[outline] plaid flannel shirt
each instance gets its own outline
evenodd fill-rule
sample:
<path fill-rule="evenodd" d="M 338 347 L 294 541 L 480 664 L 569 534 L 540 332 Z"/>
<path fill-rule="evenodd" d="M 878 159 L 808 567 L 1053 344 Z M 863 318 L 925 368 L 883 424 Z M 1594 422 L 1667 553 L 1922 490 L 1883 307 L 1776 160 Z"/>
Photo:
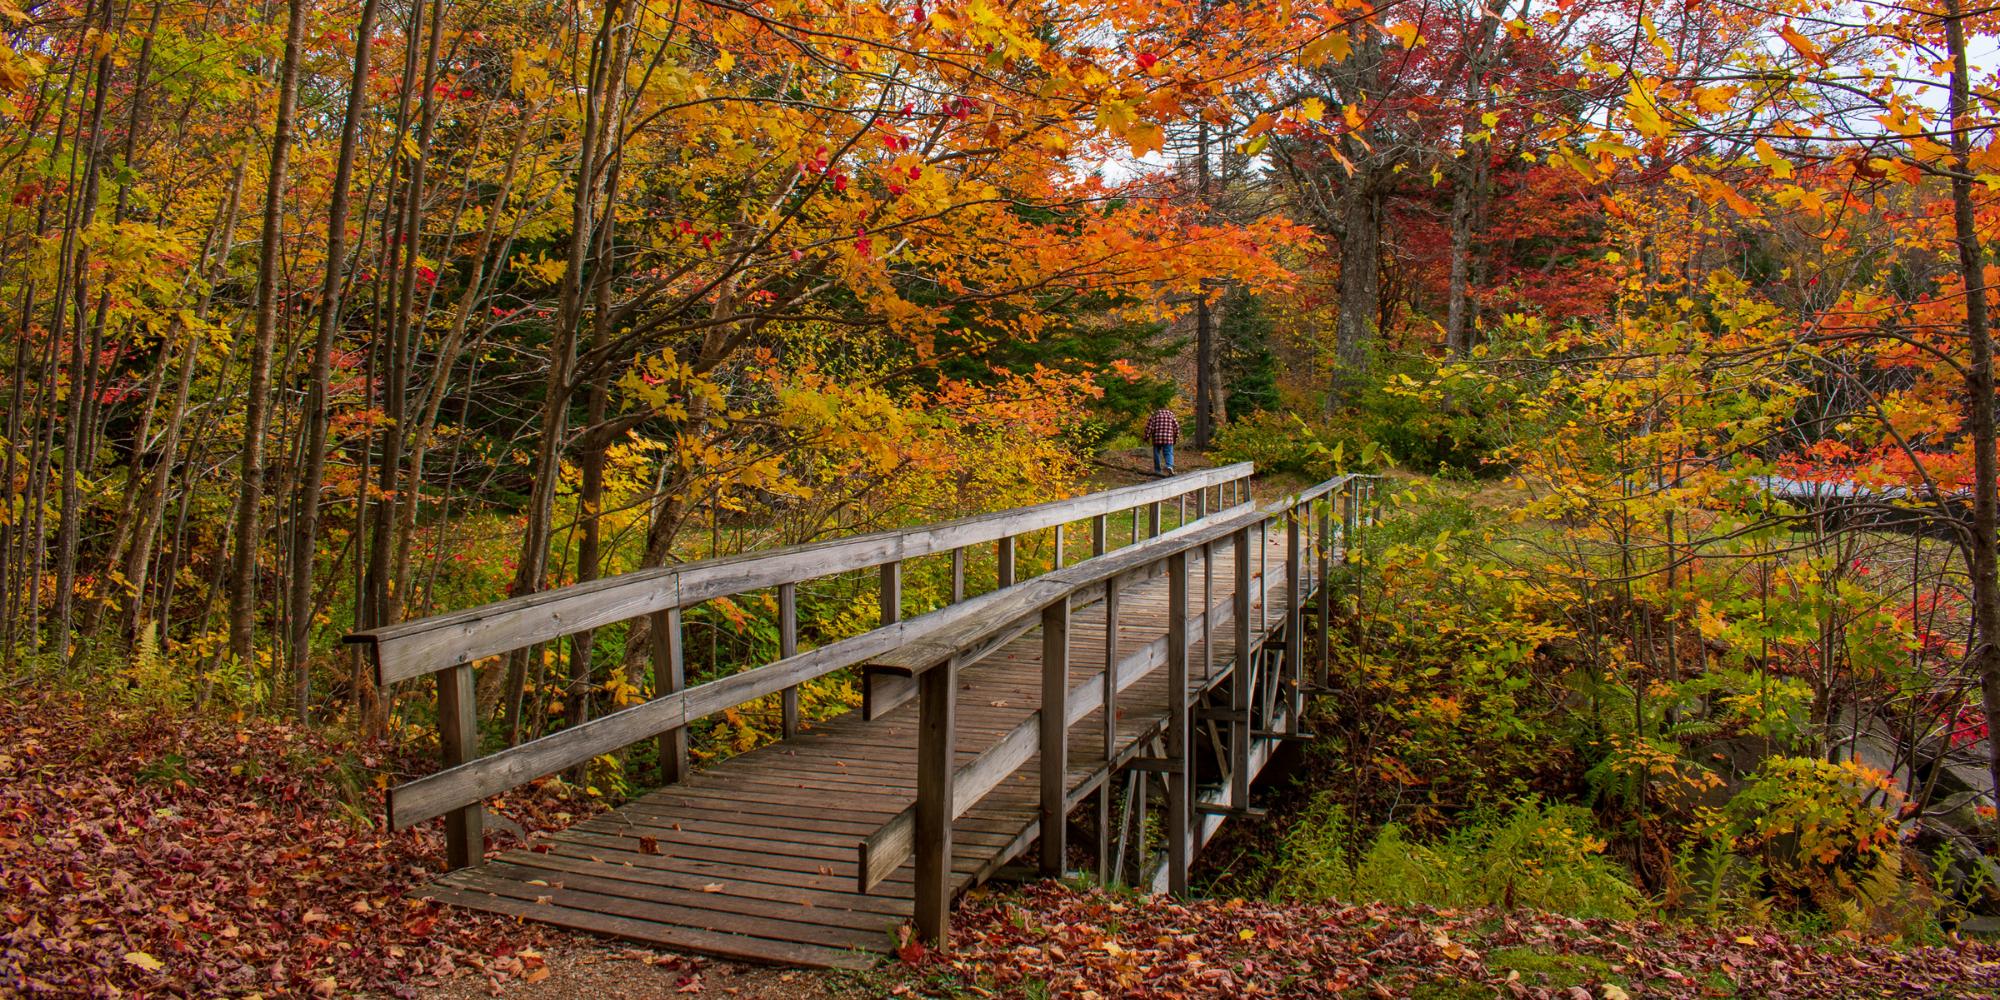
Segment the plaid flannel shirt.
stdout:
<path fill-rule="evenodd" d="M 1177 444 L 1180 431 L 1180 423 L 1175 415 L 1169 410 L 1161 409 L 1154 412 L 1148 420 L 1145 431 L 1147 439 L 1154 445 L 1170 445 Z"/>

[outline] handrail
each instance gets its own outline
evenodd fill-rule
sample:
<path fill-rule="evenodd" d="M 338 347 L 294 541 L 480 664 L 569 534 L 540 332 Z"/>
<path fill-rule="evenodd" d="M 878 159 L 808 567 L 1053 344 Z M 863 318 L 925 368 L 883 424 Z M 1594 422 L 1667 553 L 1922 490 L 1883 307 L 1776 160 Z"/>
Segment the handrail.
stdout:
<path fill-rule="evenodd" d="M 1013 584 L 1012 543 L 1016 535 L 1095 517 L 1094 551 L 1105 550 L 1105 517 L 1114 512 L 1152 505 L 1152 533 L 1159 536 L 1161 502 L 1198 494 L 1196 517 L 1209 517 L 1208 489 L 1235 483 L 1239 497 L 1254 465 L 1239 463 L 1074 498 L 929 525 L 627 574 L 347 636 L 347 641 L 367 645 L 383 684 L 447 670 L 439 685 L 439 720 L 445 768 L 387 791 L 388 819 L 393 830 L 445 815 L 453 868 L 478 862 L 479 804 L 484 798 L 650 737 L 679 738 L 688 722 L 770 694 L 786 693 L 788 736 L 798 684 L 893 653 L 895 647 L 982 616 L 1021 584 Z M 479 658 L 649 614 L 654 618 L 654 669 L 669 668 L 656 698 L 484 757 L 477 755 L 470 663 Z M 713 598 L 777 586 L 784 611 L 793 609 L 797 582 L 872 567 L 883 569 L 883 624 L 873 630 L 797 654 L 788 630 L 780 659 L 692 687 L 680 688 L 679 610 Z M 900 616 L 900 564 L 906 559 L 953 550 L 955 570 L 963 547 L 990 542 L 999 544 L 1002 589 L 905 621 Z M 676 778 L 680 767 L 664 761 L 685 751 L 663 747 L 663 771 Z"/>
<path fill-rule="evenodd" d="M 499 601 L 466 610 L 348 634 L 343 641 L 369 646 L 378 684 L 384 685 L 671 608 L 686 608 L 715 598 L 858 570 L 988 542 L 1164 500 L 1250 477 L 1255 464 L 1244 462 L 1076 497 L 912 528 L 896 529 L 682 565 L 642 570 Z"/>
<path fill-rule="evenodd" d="M 910 858 L 916 859 L 915 915 L 919 936 L 940 945 L 946 937 L 950 899 L 952 822 L 1040 752 L 1042 870 L 1051 875 L 1062 871 L 1069 728 L 1094 710 L 1112 718 L 1117 693 L 1163 663 L 1168 671 L 1167 758 L 1160 762 L 1172 781 L 1171 852 L 1183 862 L 1169 867 L 1184 885 L 1192 799 L 1188 691 L 1189 651 L 1200 638 L 1213 642 L 1223 621 L 1233 625 L 1235 662 L 1230 672 L 1228 725 L 1233 755 L 1275 734 L 1252 731 L 1253 698 L 1263 702 L 1263 717 L 1295 728 L 1303 703 L 1302 577 L 1309 574 L 1319 583 L 1323 629 L 1335 491 L 1342 490 L 1341 539 L 1360 523 L 1376 477 L 1346 473 L 1264 506 L 1245 505 L 1097 559 L 1051 573 L 1001 593 L 978 617 L 927 631 L 869 665 L 916 678 L 921 686 L 915 802 L 858 843 L 858 891 L 867 893 Z M 1038 617 L 1043 629 L 1042 698 L 1037 710 L 963 766 L 955 762 L 957 674 L 1032 627 Z M 1122 582 L 1163 568 L 1170 582 L 1166 634 L 1124 657 L 1111 645 L 1106 667 L 1074 687 L 1069 680 L 1069 612 L 1077 597 L 1104 588 L 1108 636 L 1117 630 L 1114 595 Z M 1257 677 L 1249 654 L 1264 638 L 1250 636 L 1251 587 L 1268 595 L 1272 577 L 1280 572 L 1289 595 L 1284 614 L 1286 676 Z M 1187 556 L 1198 549 L 1207 557 L 1225 539 L 1235 552 L 1235 589 L 1225 601 L 1188 613 Z M 1279 517 L 1284 519 L 1287 548 L 1283 566 L 1252 576 L 1250 538 Z M 1230 805 L 1241 809 L 1247 802 L 1248 770 L 1232 768 Z M 1104 769 L 1115 768 L 1113 728 L 1107 725 Z M 1325 683 L 1324 659 L 1313 678 Z M 1321 515 L 1314 545 L 1313 513 Z M 1304 561 L 1318 555 L 1317 572 Z M 1287 690 L 1282 712 L 1275 700 Z"/>

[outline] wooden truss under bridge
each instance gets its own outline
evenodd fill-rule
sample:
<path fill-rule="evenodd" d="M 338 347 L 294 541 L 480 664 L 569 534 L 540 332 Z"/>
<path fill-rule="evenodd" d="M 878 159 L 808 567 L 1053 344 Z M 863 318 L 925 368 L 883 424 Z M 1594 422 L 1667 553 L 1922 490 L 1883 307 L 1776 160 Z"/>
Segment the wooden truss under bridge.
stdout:
<path fill-rule="evenodd" d="M 1250 499 L 1251 464 L 1244 463 L 994 514 L 774 551 L 635 572 L 352 635 L 369 650 L 380 685 L 435 676 L 443 769 L 389 790 L 389 823 L 396 829 L 443 817 L 452 869 L 423 892 L 444 902 L 670 947 L 736 958 L 811 966 L 862 967 L 891 949 L 905 921 L 936 946 L 946 941 L 952 898 L 1028 853 L 1043 875 L 1063 872 L 1071 814 L 1094 807 L 1099 876 L 1183 893 L 1192 856 L 1228 817 L 1248 809 L 1250 786 L 1279 742 L 1297 737 L 1305 692 L 1328 679 L 1324 641 L 1310 664 L 1303 643 L 1307 611 L 1323 630 L 1332 598 L 1324 582 L 1373 501 L 1373 478 L 1342 475 L 1265 506 Z M 490 755 L 478 755 L 473 662 L 647 616 L 657 692 L 651 700 Z M 484 856 L 482 800 L 646 740 L 659 740 L 663 787 L 527 849 Z M 690 686 L 684 684 L 681 612 L 706 601 L 775 588 L 782 632 L 778 660 Z M 880 627 L 803 652 L 796 650 L 798 585 L 859 570 L 880 574 Z M 687 768 L 687 724 L 772 694 L 782 694 L 784 739 L 698 770 Z M 864 709 L 802 729 L 798 722 L 798 685 L 849 667 L 863 671 Z M 903 564 L 926 555 L 951 559 L 952 603 L 905 619 Z M 1038 577 L 1017 579 L 1016 540 L 1036 531 L 1054 535 L 1052 564 Z M 966 596 L 966 551 L 994 545 L 996 590 Z M 1063 566 L 1063 533 L 1087 522 L 1093 556 Z M 1147 805 L 1162 813 L 1164 852 L 1147 850 Z M 1112 517 L 1130 512 L 1130 541 L 1112 538 Z"/>

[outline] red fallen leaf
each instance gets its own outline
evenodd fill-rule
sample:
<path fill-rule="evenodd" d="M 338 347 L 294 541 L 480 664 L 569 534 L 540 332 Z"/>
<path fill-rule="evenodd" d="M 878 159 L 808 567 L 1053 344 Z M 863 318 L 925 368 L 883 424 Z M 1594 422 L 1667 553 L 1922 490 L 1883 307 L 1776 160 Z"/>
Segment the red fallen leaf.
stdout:
<path fill-rule="evenodd" d="M 649 855 L 656 855 L 660 854 L 658 843 L 656 838 L 652 836 L 641 836 L 638 840 L 639 849 L 641 853 Z"/>

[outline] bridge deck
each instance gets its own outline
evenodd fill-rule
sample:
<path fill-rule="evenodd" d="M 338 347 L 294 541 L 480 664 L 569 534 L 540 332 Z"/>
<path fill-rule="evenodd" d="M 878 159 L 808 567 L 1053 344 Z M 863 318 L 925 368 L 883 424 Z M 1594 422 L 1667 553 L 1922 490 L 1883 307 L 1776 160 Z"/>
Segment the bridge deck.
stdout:
<path fill-rule="evenodd" d="M 737 958 L 810 966 L 865 967 L 895 946 L 895 932 L 912 915 L 913 871 L 909 863 L 869 894 L 857 893 L 857 843 L 916 800 L 917 704 L 912 700 L 871 722 L 854 713 L 821 723 L 793 738 L 731 758 L 548 839 L 531 850 L 517 849 L 441 878 L 425 894 L 449 903 L 669 947 Z M 964 765 L 1034 711 L 1039 700 L 1042 639 L 1037 627 L 962 673 L 956 757 Z M 1038 835 L 1038 760 L 1031 760 L 953 824 L 955 889 L 980 883 L 1026 850 Z M 1117 724 L 1120 760 L 1137 756 L 1164 724 L 1168 710 L 1163 667 L 1120 692 Z M 1128 652 L 1166 633 L 1167 584 L 1159 577 L 1120 590 L 1120 649 Z M 1096 711 L 1071 729 L 1068 776 L 1072 806 L 1104 780 L 1102 711 Z M 1253 589 L 1268 596 L 1270 608 L 1253 596 L 1252 635 L 1260 643 L 1283 622 L 1284 533 L 1269 532 Z M 1101 601 L 1072 612 L 1070 670 L 1072 686 L 1090 677 L 1104 662 L 1105 615 Z M 1198 642 L 1190 649 L 1190 688 L 1206 689 L 1227 673 L 1233 650 L 1227 618 L 1217 624 L 1213 675 L 1203 676 L 1206 653 Z M 1216 547 L 1211 606 L 1225 604 L 1235 574 L 1227 542 Z M 1202 602 L 1205 573 L 1197 555 L 1190 557 L 1191 603 Z"/>

